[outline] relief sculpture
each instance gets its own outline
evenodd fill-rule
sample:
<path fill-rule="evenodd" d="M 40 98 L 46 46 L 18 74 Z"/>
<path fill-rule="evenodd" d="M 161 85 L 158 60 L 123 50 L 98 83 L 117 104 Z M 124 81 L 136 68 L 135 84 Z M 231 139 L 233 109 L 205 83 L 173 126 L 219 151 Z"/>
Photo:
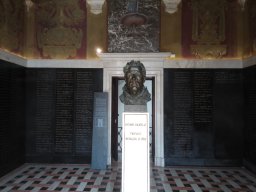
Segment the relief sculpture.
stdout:
<path fill-rule="evenodd" d="M 256 17 L 256 1 L 251 0 L 249 1 L 248 2 L 248 8 L 250 20 L 250 25 L 251 37 L 252 45 L 252 49 L 254 56 L 256 53 L 256 27 L 255 23 Z"/>
<path fill-rule="evenodd" d="M 38 47 L 41 49 L 43 58 L 75 58 L 78 50 L 81 46 L 84 34 L 83 30 L 85 29 L 85 21 L 86 15 L 85 11 L 81 9 L 80 1 L 72 2 L 74 1 L 63 0 L 61 1 L 53 0 L 51 1 L 45 1 L 37 4 L 37 18 L 38 22 L 37 33 L 37 39 Z"/>
<path fill-rule="evenodd" d="M 3 48 L 7 49 L 10 51 L 18 52 L 20 51 L 21 43 L 21 37 L 24 23 L 23 22 L 23 10 L 22 12 L 23 6 L 23 1 L 21 0 L 0 0 L 0 47 Z"/>
<path fill-rule="evenodd" d="M 226 0 L 192 0 L 192 4 L 193 15 L 192 38 L 195 44 L 191 45 L 191 51 L 196 57 L 201 58 L 220 58 L 224 56 L 227 52 L 227 46 L 222 42 L 226 39 L 225 34 L 226 30 L 225 25 L 225 14 Z"/>
<path fill-rule="evenodd" d="M 125 83 L 126 83 L 123 88 L 123 92 L 120 96 L 120 101 L 126 105 L 146 105 L 148 101 L 152 100 L 151 99 L 151 96 L 149 92 L 145 86 L 144 87 L 144 83 L 146 79 L 146 71 L 144 66 L 140 61 L 136 61 L 132 60 L 133 61 L 128 62 L 124 68 L 123 69 L 125 79 Z"/>

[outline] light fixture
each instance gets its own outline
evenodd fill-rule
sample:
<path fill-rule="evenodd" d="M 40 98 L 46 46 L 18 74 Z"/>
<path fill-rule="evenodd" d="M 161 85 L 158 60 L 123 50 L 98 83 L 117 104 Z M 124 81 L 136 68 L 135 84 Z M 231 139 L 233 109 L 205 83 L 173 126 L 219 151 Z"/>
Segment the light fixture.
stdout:
<path fill-rule="evenodd" d="M 96 53 L 98 54 L 102 53 L 102 49 L 98 47 L 97 49 L 96 47 Z"/>

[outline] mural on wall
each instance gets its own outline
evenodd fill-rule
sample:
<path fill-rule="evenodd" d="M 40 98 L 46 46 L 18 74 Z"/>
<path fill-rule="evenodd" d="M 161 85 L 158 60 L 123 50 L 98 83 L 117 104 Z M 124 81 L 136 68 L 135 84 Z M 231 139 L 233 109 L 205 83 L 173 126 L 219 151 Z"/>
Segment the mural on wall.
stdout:
<path fill-rule="evenodd" d="M 213 58 L 218 58 L 222 57 L 227 53 L 227 49 L 226 45 L 222 43 L 225 39 L 225 16 L 226 0 L 191 0 L 191 6 L 193 13 L 192 39 L 195 43 L 190 46 L 192 54 L 200 58 L 208 57 Z"/>
<path fill-rule="evenodd" d="M 0 47 L 4 49 L 6 49 L 13 52 L 19 53 L 22 45 L 22 38 L 24 22 L 24 4 L 23 0 L 0 0 Z"/>
<path fill-rule="evenodd" d="M 38 1 L 34 0 L 37 5 L 36 13 L 37 25 L 37 40 L 38 48 L 40 49 L 42 58 L 61 58 L 65 59 L 70 58 L 84 58 L 86 53 L 86 2 L 82 0 L 71 1 L 67 0 L 54 0 Z"/>
<path fill-rule="evenodd" d="M 214 0 L 216 1 L 208 0 L 187 0 L 182 2 L 182 53 L 183 57 L 189 58 L 212 59 L 217 59 L 225 57 L 237 57 L 236 43 L 237 45 L 237 7 L 238 5 L 236 0 Z"/>
<path fill-rule="evenodd" d="M 159 38 L 160 8 L 160 1 L 156 0 L 149 0 L 145 1 L 139 0 L 109 0 L 108 5 L 109 12 L 108 15 L 108 52 L 120 52 L 118 53 L 127 52 L 159 52 Z"/>
<path fill-rule="evenodd" d="M 250 24 L 250 29 L 252 44 L 252 48 L 253 54 L 256 54 L 256 27 L 255 23 L 256 17 L 256 2 L 255 0 L 252 0 L 248 1 L 249 14 Z"/>

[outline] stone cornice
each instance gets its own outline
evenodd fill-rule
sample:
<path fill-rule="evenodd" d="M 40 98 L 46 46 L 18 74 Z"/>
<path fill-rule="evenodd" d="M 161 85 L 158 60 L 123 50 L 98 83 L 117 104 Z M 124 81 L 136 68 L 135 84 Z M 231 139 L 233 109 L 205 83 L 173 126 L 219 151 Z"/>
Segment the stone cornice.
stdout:
<path fill-rule="evenodd" d="M 207 59 L 183 59 L 172 58 L 170 57 L 175 56 L 168 52 L 150 53 L 104 53 L 98 54 L 98 59 L 91 60 L 83 59 L 71 60 L 43 59 L 27 59 L 9 52 L 0 49 L 0 59 L 5 61 L 29 68 L 115 68 L 117 67 L 122 68 L 128 61 L 133 60 L 139 60 L 145 63 L 145 67 L 156 68 L 207 68 L 211 69 L 220 68 L 236 68 L 240 69 L 256 65 L 256 56 L 251 57 L 243 59 L 238 58 L 236 59 Z"/>
<path fill-rule="evenodd" d="M 4 51 L 0 49 L 0 60 L 2 60 L 12 63 L 25 67 L 27 67 L 27 59 L 26 59 L 22 57 L 6 51 Z"/>

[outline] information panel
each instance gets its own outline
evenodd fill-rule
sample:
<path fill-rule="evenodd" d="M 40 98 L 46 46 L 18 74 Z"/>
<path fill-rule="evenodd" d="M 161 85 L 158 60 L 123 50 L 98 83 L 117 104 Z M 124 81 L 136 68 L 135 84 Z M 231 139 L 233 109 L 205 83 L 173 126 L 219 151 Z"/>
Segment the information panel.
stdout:
<path fill-rule="evenodd" d="M 123 140 L 122 142 L 123 146 L 122 161 L 122 192 L 150 192 L 150 171 L 149 166 L 150 162 L 149 155 L 149 113 L 123 113 L 123 129 L 122 136 Z"/>
<path fill-rule="evenodd" d="M 108 143 L 108 127 L 107 129 L 108 121 L 108 112 L 107 114 L 108 108 L 108 94 L 105 92 L 95 92 L 94 95 L 94 103 L 93 122 L 93 126 L 92 157 L 91 168 L 94 169 L 106 169 L 107 165 L 107 155 L 108 147 L 107 149 Z"/>

